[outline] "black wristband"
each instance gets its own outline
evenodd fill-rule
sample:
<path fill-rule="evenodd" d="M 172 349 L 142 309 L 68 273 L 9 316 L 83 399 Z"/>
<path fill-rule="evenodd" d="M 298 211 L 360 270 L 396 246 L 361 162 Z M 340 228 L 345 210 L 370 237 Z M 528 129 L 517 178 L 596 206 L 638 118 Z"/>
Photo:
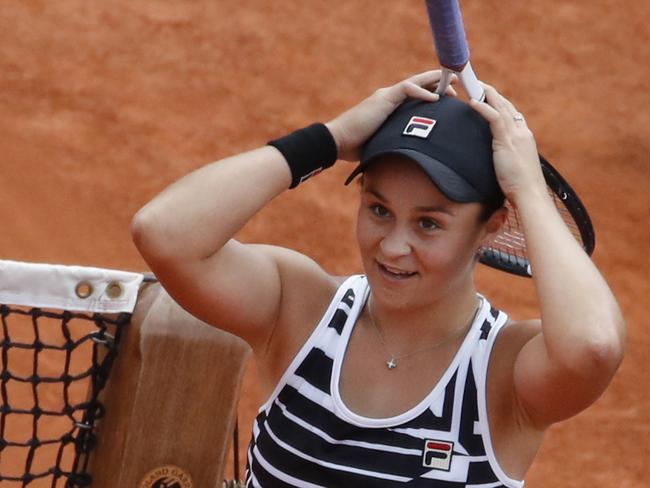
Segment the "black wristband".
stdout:
<path fill-rule="evenodd" d="M 272 146 L 280 151 L 288 163 L 292 176 L 292 182 L 290 188 L 294 188 L 304 181 L 334 164 L 337 159 L 337 149 L 335 140 L 326 126 L 321 123 L 316 123 L 307 127 L 297 130 L 290 134 L 268 142 L 268 145 Z"/>

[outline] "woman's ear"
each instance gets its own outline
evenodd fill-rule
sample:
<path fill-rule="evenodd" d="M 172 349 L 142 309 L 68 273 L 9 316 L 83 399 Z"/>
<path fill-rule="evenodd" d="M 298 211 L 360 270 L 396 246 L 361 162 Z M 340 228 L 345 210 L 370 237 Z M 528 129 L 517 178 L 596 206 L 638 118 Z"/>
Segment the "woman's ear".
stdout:
<path fill-rule="evenodd" d="M 504 206 L 495 211 L 490 217 L 485 225 L 486 237 L 494 235 L 495 233 L 499 231 L 506 221 L 508 217 L 508 209 L 504 204 Z"/>
<path fill-rule="evenodd" d="M 483 233 L 478 250 L 477 251 L 476 258 L 478 259 L 482 253 L 484 248 L 492 243 L 495 235 L 505 223 L 508 217 L 509 209 L 504 204 L 504 206 L 494 211 L 483 227 Z"/>

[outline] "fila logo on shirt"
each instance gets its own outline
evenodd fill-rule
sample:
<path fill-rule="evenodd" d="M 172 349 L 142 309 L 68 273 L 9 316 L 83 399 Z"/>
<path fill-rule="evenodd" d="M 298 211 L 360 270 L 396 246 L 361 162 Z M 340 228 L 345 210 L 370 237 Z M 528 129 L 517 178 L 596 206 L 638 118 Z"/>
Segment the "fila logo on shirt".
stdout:
<path fill-rule="evenodd" d="M 450 467 L 453 449 L 453 442 L 449 442 L 440 440 L 433 440 L 427 439 L 424 446 L 422 464 L 424 467 L 447 471 L 449 471 Z"/>
<path fill-rule="evenodd" d="M 436 124 L 436 120 L 424 117 L 417 116 L 413 116 L 409 121 L 404 130 L 403 135 L 413 136 L 426 139 L 435 125 Z"/>

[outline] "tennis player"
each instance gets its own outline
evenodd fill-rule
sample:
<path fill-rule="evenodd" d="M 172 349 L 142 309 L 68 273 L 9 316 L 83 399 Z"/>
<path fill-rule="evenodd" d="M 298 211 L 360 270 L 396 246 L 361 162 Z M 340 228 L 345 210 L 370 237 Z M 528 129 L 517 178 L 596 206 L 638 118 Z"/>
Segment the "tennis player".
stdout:
<path fill-rule="evenodd" d="M 266 401 L 260 408 L 248 454 L 247 486 L 348 487 L 352 486 L 521 487 L 548 426 L 576 414 L 592 404 L 606 388 L 623 357 L 625 330 L 619 307 L 603 277 L 566 228 L 546 190 L 534 138 L 521 113 L 493 88 L 485 84 L 487 103 L 459 101 L 451 90 L 441 100 L 434 92 L 441 72 L 431 70 L 382 89 L 327 124 L 313 124 L 252 151 L 201 167 L 173 184 L 138 212 L 131 227 L 136 245 L 164 286 L 181 305 L 202 320 L 244 338 L 253 348 Z M 365 274 L 343 277 L 331 276 L 310 258 L 286 248 L 237 242 L 232 236 L 277 195 L 332 165 L 336 160 L 361 161 L 349 178 L 358 177 L 360 192 L 356 234 Z M 519 211 L 522 221 L 542 318 L 514 322 L 476 290 L 473 275 L 480 247 L 498 232 L 507 214 L 505 198 Z"/>

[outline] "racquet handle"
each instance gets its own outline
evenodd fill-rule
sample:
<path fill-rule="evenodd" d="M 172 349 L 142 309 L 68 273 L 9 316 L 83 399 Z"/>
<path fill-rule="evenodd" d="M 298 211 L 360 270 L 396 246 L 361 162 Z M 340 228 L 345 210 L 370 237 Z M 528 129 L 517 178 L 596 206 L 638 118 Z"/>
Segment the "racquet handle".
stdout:
<path fill-rule="evenodd" d="M 469 60 L 469 50 L 464 29 L 462 17 L 458 0 L 426 0 L 427 11 L 434 39 L 436 52 L 442 66 L 456 72 L 461 72 Z"/>
<path fill-rule="evenodd" d="M 442 96 L 451 82 L 453 74 L 457 74 L 460 81 L 469 97 L 483 102 L 485 96 L 484 91 L 472 68 L 469 58 L 470 54 L 458 0 L 425 0 L 428 15 L 433 35 L 436 52 L 442 67 L 442 77 L 436 92 Z"/>

